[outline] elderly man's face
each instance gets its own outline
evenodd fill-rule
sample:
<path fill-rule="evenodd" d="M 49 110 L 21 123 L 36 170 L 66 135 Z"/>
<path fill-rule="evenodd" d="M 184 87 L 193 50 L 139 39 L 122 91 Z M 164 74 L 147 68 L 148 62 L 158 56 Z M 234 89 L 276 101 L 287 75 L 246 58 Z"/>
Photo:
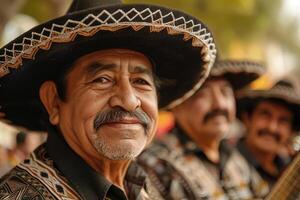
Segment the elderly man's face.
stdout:
<path fill-rule="evenodd" d="M 187 133 L 191 137 L 197 140 L 197 137 L 201 136 L 214 138 L 223 137 L 225 133 L 229 131 L 230 123 L 234 120 L 235 116 L 235 102 L 233 90 L 229 82 L 224 79 L 209 79 L 195 95 L 177 107 L 173 110 L 177 121 Z"/>
<path fill-rule="evenodd" d="M 258 150 L 275 154 L 277 154 L 281 145 L 285 144 L 290 136 L 292 135 L 292 123 L 293 117 L 292 113 L 288 108 L 283 105 L 269 101 L 262 101 L 255 107 L 251 115 L 247 115 L 245 122 L 248 131 L 246 137 L 246 141 L 249 147 Z"/>
<path fill-rule="evenodd" d="M 133 51 L 121 49 L 111 49 L 91 53 L 80 58 L 76 61 L 74 67 L 67 76 L 67 94 L 65 102 L 58 97 L 56 92 L 54 94 L 58 100 L 54 103 L 57 111 L 48 109 L 51 123 L 59 127 L 69 145 L 92 156 L 99 155 L 112 160 L 118 160 L 131 159 L 137 156 L 151 140 L 156 130 L 158 114 L 157 99 L 156 89 L 152 72 L 152 65 L 146 56 L 140 53 Z"/>

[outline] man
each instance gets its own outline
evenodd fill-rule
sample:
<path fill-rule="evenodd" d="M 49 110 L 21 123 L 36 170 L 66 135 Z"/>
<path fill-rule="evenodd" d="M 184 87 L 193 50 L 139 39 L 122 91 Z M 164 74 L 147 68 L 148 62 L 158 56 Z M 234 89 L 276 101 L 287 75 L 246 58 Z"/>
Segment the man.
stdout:
<path fill-rule="evenodd" d="M 299 130 L 300 99 L 297 91 L 291 82 L 286 80 L 281 80 L 274 85 L 270 90 L 246 90 L 241 92 L 238 96 L 238 104 L 240 115 L 239 115 L 244 123 L 247 130 L 244 138 L 241 139 L 238 144 L 238 148 L 250 164 L 255 167 L 264 179 L 268 182 L 270 186 L 273 185 L 288 162 L 287 160 L 280 155 L 280 150 L 283 149 L 289 148 L 290 139 L 295 132 Z"/>
<path fill-rule="evenodd" d="M 13 166 L 15 166 L 21 162 L 28 157 L 33 150 L 40 145 L 44 141 L 42 137 L 43 135 L 39 133 L 26 133 L 22 131 L 21 131 L 16 134 L 16 143 L 14 147 L 9 151 L 8 155 L 10 164 Z"/>
<path fill-rule="evenodd" d="M 233 61 L 219 61 L 213 68 L 210 77 L 196 93 L 186 101 L 172 109 L 176 120 L 176 127 L 160 141 L 154 145 L 150 147 L 148 151 L 141 155 L 139 163 L 144 167 L 162 195 L 167 197 L 167 199 L 251 199 L 265 195 L 267 189 L 254 169 L 248 166 L 246 161 L 242 157 L 236 150 L 228 145 L 223 140 L 230 131 L 230 126 L 235 118 L 235 106 L 234 91 L 246 85 L 262 74 L 264 70 L 260 65 L 253 62 Z"/>
<path fill-rule="evenodd" d="M 0 199 L 158 199 L 153 188 L 149 185 L 144 173 L 132 162 L 150 142 L 156 130 L 158 107 L 169 107 L 176 106 L 194 93 L 206 78 L 214 61 L 216 51 L 211 34 L 200 21 L 181 12 L 157 6 L 143 5 L 127 5 L 121 4 L 105 5 L 100 1 L 74 1 L 66 15 L 37 26 L 1 49 L 0 54 L 1 97 L 0 102 L 2 116 L 6 122 L 34 130 L 47 131 L 49 135 L 46 144 L 42 145 L 27 159 L 15 168 L 0 181 Z"/>
<path fill-rule="evenodd" d="M 7 151 L 6 147 L 2 146 L 2 144 L 0 144 L 0 177 L 1 177 L 5 174 L 12 168 L 9 163 L 8 158 L 8 149 Z"/>

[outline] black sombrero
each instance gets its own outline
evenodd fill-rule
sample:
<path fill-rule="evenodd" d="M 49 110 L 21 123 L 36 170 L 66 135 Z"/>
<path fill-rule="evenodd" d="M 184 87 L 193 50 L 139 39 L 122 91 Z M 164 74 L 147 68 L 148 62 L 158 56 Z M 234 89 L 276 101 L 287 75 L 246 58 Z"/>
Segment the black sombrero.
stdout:
<path fill-rule="evenodd" d="M 129 49 L 141 52 L 150 57 L 155 66 L 155 73 L 162 81 L 167 83 L 159 89 L 160 96 L 159 103 L 160 108 L 170 108 L 179 104 L 192 95 L 200 87 L 207 76 L 215 60 L 216 50 L 212 35 L 203 23 L 197 19 L 180 11 L 153 5 L 128 5 L 118 2 L 111 5 L 105 4 L 99 0 L 75 0 L 66 15 L 52 20 L 33 28 L 0 49 L 0 112 L 5 113 L 5 120 L 13 124 L 35 130 L 43 130 L 44 126 L 42 118 L 44 111 L 39 99 L 39 87 L 44 80 L 54 79 L 59 72 L 71 65 L 74 60 L 85 54 L 98 50 L 112 48 L 120 48 Z M 111 3 L 114 1 L 106 1 Z"/>
<path fill-rule="evenodd" d="M 217 60 L 212 68 L 210 73 L 210 77 L 223 77 L 229 81 L 234 89 L 237 90 L 242 88 L 246 86 L 264 74 L 266 71 L 265 67 L 260 63 L 252 61 L 242 60 Z"/>
<path fill-rule="evenodd" d="M 279 80 L 273 87 L 269 89 L 263 90 L 252 90 L 248 89 L 239 91 L 236 96 L 237 96 L 237 103 L 238 117 L 241 118 L 243 112 L 248 112 L 252 110 L 254 105 L 263 100 L 275 101 L 285 105 L 294 113 L 294 127 L 296 130 L 300 130 L 300 94 L 295 85 L 292 81 L 288 80 Z"/>

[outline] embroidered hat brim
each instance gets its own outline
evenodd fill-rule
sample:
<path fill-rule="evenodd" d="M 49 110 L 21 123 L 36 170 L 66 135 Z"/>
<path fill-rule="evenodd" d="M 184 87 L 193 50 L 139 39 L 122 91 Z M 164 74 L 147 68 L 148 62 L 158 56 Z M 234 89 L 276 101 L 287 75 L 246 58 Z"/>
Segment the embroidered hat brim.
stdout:
<path fill-rule="evenodd" d="M 260 63 L 252 61 L 244 60 L 218 60 L 220 61 L 216 61 L 211 71 L 210 76 L 213 77 L 222 77 L 228 80 L 231 84 L 234 89 L 234 90 L 238 90 L 248 85 L 252 82 L 257 79 L 261 76 L 266 72 L 266 68 Z"/>
<path fill-rule="evenodd" d="M 39 88 L 42 82 L 53 79 L 60 71 L 70 66 L 75 60 L 81 56 L 94 51 L 111 48 L 123 48 L 142 52 L 152 60 L 155 66 L 155 74 L 165 83 L 159 90 L 159 108 L 171 108 L 179 104 L 195 93 L 208 75 L 216 56 L 216 50 L 212 35 L 202 22 L 197 19 L 182 12 L 158 6 L 121 4 L 112 6 L 98 7 L 71 13 L 40 25 L 25 33 L 5 46 L 0 51 L 0 100 L 1 112 L 5 113 L 5 120 L 11 121 L 13 125 L 23 126 L 33 130 L 45 130 L 42 118 L 45 112 L 39 98 Z"/>

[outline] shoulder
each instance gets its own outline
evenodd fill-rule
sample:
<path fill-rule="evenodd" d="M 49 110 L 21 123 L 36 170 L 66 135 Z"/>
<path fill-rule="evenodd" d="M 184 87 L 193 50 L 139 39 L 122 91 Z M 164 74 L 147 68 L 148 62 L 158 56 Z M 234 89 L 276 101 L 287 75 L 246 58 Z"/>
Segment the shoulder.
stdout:
<path fill-rule="evenodd" d="M 191 188 L 189 183 L 186 179 L 184 175 L 178 170 L 177 166 L 181 159 L 184 158 L 183 149 L 179 145 L 178 139 L 174 136 L 170 134 L 162 139 L 163 140 L 156 141 L 145 151 L 138 157 L 138 164 L 145 170 L 152 185 L 158 191 L 160 195 L 166 198 L 173 199 L 179 199 L 178 197 L 185 199 L 194 199 L 194 195 Z"/>
<path fill-rule="evenodd" d="M 27 171 L 23 169 L 19 165 L 14 168 L 0 180 L 0 199 L 42 199 L 40 200 L 49 199 L 56 199 L 47 188 L 45 185 L 40 182 L 38 178 L 32 175 Z"/>
<path fill-rule="evenodd" d="M 53 161 L 49 158 L 45 149 L 44 145 L 41 145 L 35 152 L 31 154 L 29 158 L 25 160 L 20 164 L 11 170 L 10 172 L 0 179 L 0 199 L 39 199 L 43 200 L 46 199 L 53 200 L 65 198 L 75 199 L 79 199 L 79 197 L 75 191 L 71 187 L 66 180 L 53 165 Z"/>
<path fill-rule="evenodd" d="M 169 157 L 170 155 L 179 154 L 181 151 L 182 153 L 182 148 L 177 137 L 171 133 L 166 135 L 163 138 L 153 141 L 151 145 L 143 152 L 143 154 L 148 155 L 156 156 L 161 158 L 165 157 Z"/>

